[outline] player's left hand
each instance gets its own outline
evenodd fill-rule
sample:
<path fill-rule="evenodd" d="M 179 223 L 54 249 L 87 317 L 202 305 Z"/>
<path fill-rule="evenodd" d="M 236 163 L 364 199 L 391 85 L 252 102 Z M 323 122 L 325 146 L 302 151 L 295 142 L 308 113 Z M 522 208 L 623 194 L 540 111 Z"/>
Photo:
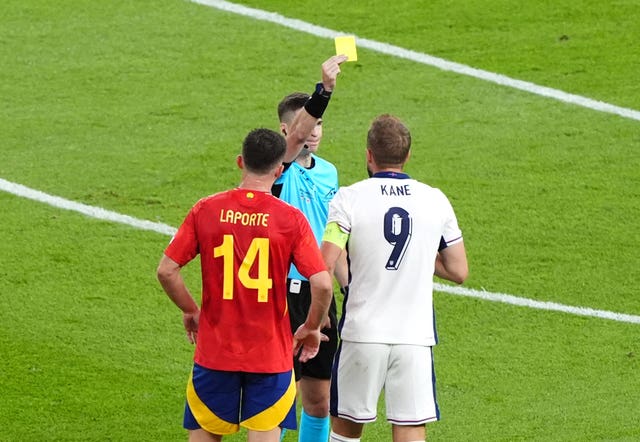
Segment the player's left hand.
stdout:
<path fill-rule="evenodd" d="M 329 340 L 328 336 L 324 335 L 317 329 L 311 329 L 306 326 L 306 324 L 302 324 L 296 331 L 293 338 L 293 350 L 294 356 L 299 353 L 298 359 L 302 362 L 306 362 L 316 356 L 319 350 L 320 342 Z"/>

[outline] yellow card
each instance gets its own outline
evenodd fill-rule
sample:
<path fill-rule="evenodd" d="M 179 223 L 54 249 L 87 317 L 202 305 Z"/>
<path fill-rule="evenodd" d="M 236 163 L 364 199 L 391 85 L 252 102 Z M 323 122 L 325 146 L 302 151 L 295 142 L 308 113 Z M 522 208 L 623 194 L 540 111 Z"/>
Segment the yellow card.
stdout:
<path fill-rule="evenodd" d="M 348 56 L 347 61 L 357 61 L 357 54 L 356 47 L 355 36 L 340 36 L 336 37 L 335 36 L 336 55 L 344 54 Z"/>

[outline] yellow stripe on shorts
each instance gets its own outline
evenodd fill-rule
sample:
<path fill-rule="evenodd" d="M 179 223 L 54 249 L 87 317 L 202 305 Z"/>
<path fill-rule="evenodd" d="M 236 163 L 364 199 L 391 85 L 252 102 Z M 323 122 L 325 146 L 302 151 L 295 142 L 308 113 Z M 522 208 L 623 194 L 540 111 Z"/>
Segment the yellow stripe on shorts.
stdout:
<path fill-rule="evenodd" d="M 246 420 L 242 421 L 240 425 L 250 430 L 265 431 L 265 428 L 274 428 L 280 424 L 285 418 L 289 412 L 295 400 L 296 392 L 296 388 L 295 377 L 292 370 L 290 384 L 287 390 L 279 400 L 272 406 Z"/>
<path fill-rule="evenodd" d="M 239 425 L 221 419 L 212 412 L 199 398 L 193 384 L 193 374 L 192 372 L 187 385 L 187 400 L 191 411 L 200 426 L 205 430 L 211 433 L 221 435 L 227 435 L 235 433 L 239 431 Z"/>

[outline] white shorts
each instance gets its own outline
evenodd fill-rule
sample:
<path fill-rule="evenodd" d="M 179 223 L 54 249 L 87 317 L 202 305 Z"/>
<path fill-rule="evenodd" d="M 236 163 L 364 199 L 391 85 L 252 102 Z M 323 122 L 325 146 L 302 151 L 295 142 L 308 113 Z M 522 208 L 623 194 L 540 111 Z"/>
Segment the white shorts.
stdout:
<path fill-rule="evenodd" d="M 331 415 L 340 417 L 359 423 L 376 421 L 378 400 L 383 387 L 385 392 L 387 420 L 395 425 L 416 425 L 439 420 L 439 413 L 435 391 L 435 374 L 433 368 L 432 347 L 412 345 L 393 345 L 342 341 L 334 360 L 333 375 L 331 381 Z"/>

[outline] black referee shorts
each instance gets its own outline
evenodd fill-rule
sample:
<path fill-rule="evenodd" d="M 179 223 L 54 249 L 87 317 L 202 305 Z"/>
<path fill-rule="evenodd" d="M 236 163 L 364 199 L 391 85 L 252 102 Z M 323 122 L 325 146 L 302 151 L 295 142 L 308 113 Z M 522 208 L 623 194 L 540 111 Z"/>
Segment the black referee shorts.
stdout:
<path fill-rule="evenodd" d="M 338 342 L 337 317 L 337 310 L 335 297 L 333 297 L 329 311 L 329 315 L 331 327 L 322 329 L 322 333 L 329 337 L 329 341 L 321 342 L 318 354 L 314 358 L 302 364 L 298 359 L 298 354 L 294 358 L 294 368 L 296 381 L 300 380 L 302 376 L 318 379 L 330 379 L 333 360 L 337 347 Z M 295 332 L 299 326 L 305 322 L 311 303 L 311 295 L 309 282 L 305 280 L 287 279 L 288 301 L 288 305 L 292 332 Z"/>

